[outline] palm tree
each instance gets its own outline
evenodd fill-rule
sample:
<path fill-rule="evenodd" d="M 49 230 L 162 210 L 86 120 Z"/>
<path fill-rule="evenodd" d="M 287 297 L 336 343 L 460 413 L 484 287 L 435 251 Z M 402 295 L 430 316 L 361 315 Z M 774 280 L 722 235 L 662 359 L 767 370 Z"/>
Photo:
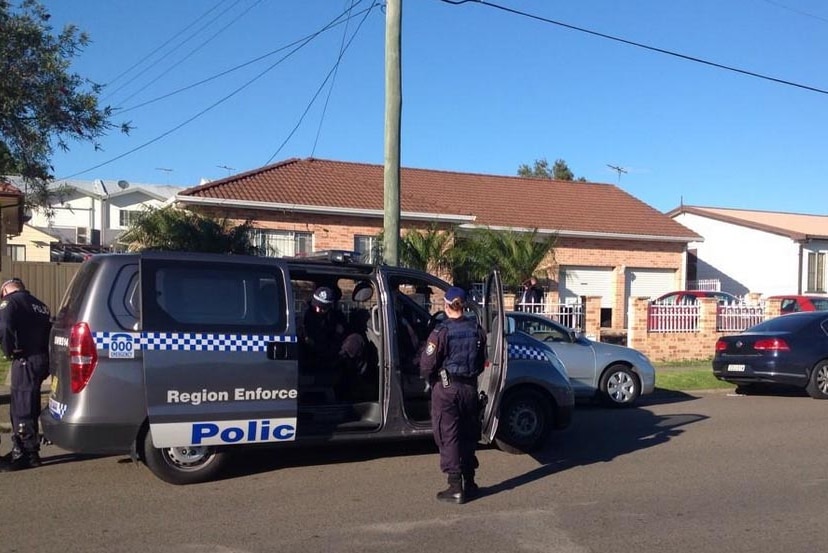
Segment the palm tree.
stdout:
<path fill-rule="evenodd" d="M 117 241 L 129 251 L 160 250 L 244 254 L 258 254 L 258 248 L 252 244 L 250 234 L 252 227 L 250 220 L 233 227 L 226 218 L 220 220 L 186 210 L 178 209 L 172 206 L 167 206 L 160 208 L 150 208 L 140 213 L 136 219 Z"/>
<path fill-rule="evenodd" d="M 526 278 L 537 274 L 540 266 L 551 253 L 554 261 L 554 247 L 557 241 L 557 236 L 539 236 L 537 229 L 531 232 L 501 231 L 485 228 L 475 230 L 467 236 L 457 241 L 456 259 L 462 259 L 463 263 L 456 268 L 455 281 L 470 282 L 482 280 L 493 268 L 499 268 L 505 287 L 516 290 Z"/>
<path fill-rule="evenodd" d="M 453 258 L 452 253 L 455 240 L 454 228 L 443 230 L 433 226 L 426 230 L 410 230 L 400 239 L 400 257 L 401 265 L 435 274 L 441 274 L 449 272 L 453 264 Z"/>

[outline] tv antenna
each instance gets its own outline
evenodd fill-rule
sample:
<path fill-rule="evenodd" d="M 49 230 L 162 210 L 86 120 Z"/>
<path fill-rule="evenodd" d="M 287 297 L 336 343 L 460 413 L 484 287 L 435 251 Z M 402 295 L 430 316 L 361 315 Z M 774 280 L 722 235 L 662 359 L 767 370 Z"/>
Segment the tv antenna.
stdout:
<path fill-rule="evenodd" d="M 228 171 L 228 175 L 229 177 L 232 173 L 232 171 L 235 171 L 235 168 L 227 166 L 228 165 L 217 165 L 218 168 L 220 168 L 224 169 Z"/>
<path fill-rule="evenodd" d="M 160 167 L 156 167 L 155 170 L 165 172 L 166 176 L 166 184 L 169 184 L 169 173 L 173 171 L 173 169 L 169 168 Z"/>
<path fill-rule="evenodd" d="M 608 167 L 614 171 L 617 172 L 618 179 L 618 183 L 620 183 L 621 173 L 627 174 L 628 172 L 626 169 L 620 166 L 615 165 L 607 164 L 607 168 Z"/>

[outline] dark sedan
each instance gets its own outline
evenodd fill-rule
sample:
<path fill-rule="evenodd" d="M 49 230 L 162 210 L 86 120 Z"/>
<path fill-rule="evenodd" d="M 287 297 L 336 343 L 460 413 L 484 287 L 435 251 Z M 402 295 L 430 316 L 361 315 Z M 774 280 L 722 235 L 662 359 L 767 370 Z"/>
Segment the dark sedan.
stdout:
<path fill-rule="evenodd" d="M 765 321 L 746 330 L 739 334 L 721 337 L 717 340 L 713 362 L 713 372 L 718 379 L 744 386 L 768 383 L 790 385 L 804 388 L 811 397 L 819 399 L 828 399 L 828 312 L 817 311 L 788 314 Z"/>

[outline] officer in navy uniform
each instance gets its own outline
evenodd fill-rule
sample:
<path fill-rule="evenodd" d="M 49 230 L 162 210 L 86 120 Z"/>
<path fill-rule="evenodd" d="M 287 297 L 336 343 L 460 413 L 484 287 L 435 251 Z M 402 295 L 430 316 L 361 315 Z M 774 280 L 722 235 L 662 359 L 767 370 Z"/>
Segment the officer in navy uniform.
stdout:
<path fill-rule="evenodd" d="M 434 438 L 440 452 L 440 469 L 447 474 L 448 488 L 436 494 L 439 500 L 461 504 L 476 493 L 478 488 L 474 480 L 475 470 L 478 466 L 475 450 L 481 434 L 477 378 L 483 370 L 486 356 L 486 334 L 475 320 L 464 317 L 466 294 L 462 288 L 452 287 L 446 291 L 444 299 L 447 319 L 430 334 L 420 360 L 420 372 L 422 377 L 428 380 L 431 387 L 431 415 Z"/>
<path fill-rule="evenodd" d="M 41 301 L 28 292 L 20 279 L 14 278 L 4 282 L 0 288 L 0 345 L 6 357 L 12 359 L 11 372 L 11 393 L 10 410 L 13 433 L 12 438 L 13 444 L 12 451 L 0 461 L 0 470 L 7 471 L 40 466 L 38 417 L 41 409 L 40 396 L 41 385 L 49 373 L 48 342 L 51 325 L 49 308 Z"/>

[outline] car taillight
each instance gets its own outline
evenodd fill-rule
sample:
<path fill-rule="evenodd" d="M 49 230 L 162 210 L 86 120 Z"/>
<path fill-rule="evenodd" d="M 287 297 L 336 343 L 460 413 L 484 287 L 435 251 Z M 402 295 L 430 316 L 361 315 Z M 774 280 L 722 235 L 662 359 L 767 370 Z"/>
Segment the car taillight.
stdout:
<path fill-rule="evenodd" d="M 715 347 L 715 351 L 718 352 L 722 352 L 726 351 L 727 347 L 727 343 L 720 339 L 716 341 Z"/>
<path fill-rule="evenodd" d="M 98 358 L 96 348 L 92 334 L 86 322 L 79 322 L 72 327 L 69 339 L 69 346 L 71 382 L 71 392 L 78 393 L 83 390 L 89 381 L 96 367 Z"/>
<path fill-rule="evenodd" d="M 769 351 L 790 351 L 788 344 L 783 339 L 777 338 L 769 338 L 767 339 L 759 339 L 754 345 L 754 350 Z"/>

